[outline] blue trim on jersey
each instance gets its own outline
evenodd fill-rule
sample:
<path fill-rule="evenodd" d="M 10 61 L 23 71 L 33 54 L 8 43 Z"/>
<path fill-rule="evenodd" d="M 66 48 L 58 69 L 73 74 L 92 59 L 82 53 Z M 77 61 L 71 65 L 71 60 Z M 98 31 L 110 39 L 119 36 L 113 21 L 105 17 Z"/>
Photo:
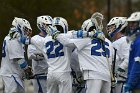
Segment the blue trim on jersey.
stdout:
<path fill-rule="evenodd" d="M 24 34 L 21 29 L 21 27 L 18 23 L 17 30 L 20 34 L 22 36 L 24 36 Z"/>
<path fill-rule="evenodd" d="M 6 57 L 6 49 L 5 51 L 6 45 L 6 40 L 3 41 L 2 52 L 2 57 Z"/>
<path fill-rule="evenodd" d="M 129 60 L 128 71 L 128 75 L 127 84 L 131 85 L 133 89 L 134 88 L 140 88 L 140 64 L 139 60 L 140 56 L 140 35 L 138 36 L 137 36 L 134 42 L 132 42 L 129 56 Z M 135 58 L 138 58 L 136 61 Z"/>
<path fill-rule="evenodd" d="M 14 79 L 18 86 L 22 87 L 24 89 L 16 79 L 17 78 L 13 76 L 15 75 L 12 75 L 13 79 Z"/>
<path fill-rule="evenodd" d="M 24 61 L 21 65 L 20 63 L 20 68 L 23 69 L 28 65 L 26 61 Z"/>

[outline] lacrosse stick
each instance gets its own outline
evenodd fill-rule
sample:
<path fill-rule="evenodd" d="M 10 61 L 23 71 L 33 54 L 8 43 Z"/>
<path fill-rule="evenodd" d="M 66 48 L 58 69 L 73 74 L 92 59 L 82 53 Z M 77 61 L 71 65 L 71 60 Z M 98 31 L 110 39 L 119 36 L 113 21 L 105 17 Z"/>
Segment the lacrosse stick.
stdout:
<path fill-rule="evenodd" d="M 97 30 L 102 31 L 103 30 L 103 26 L 102 21 L 104 18 L 102 14 L 98 12 L 94 12 L 96 13 L 92 14 L 91 19 L 93 23 L 95 23 L 96 28 L 97 26 Z"/>

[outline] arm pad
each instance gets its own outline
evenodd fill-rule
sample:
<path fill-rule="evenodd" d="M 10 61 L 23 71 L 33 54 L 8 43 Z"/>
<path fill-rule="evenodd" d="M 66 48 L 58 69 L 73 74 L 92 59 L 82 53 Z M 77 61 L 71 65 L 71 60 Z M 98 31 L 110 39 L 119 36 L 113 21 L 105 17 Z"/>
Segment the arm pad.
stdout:
<path fill-rule="evenodd" d="M 24 59 L 20 59 L 17 61 L 21 69 L 26 69 L 28 66 L 27 61 Z"/>

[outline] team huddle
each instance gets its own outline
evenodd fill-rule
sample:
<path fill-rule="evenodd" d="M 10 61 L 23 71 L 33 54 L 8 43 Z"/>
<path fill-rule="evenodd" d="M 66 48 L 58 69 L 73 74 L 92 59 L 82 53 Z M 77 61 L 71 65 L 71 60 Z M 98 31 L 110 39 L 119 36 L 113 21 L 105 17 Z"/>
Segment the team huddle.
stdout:
<path fill-rule="evenodd" d="M 67 20 L 61 17 L 56 17 L 52 18 L 50 15 L 45 15 L 37 17 L 37 26 L 39 30 L 39 34 L 31 37 L 32 33 L 32 29 L 29 22 L 26 19 L 15 17 L 12 23 L 12 26 L 9 31 L 8 35 L 4 38 L 2 50 L 2 58 L 0 72 L 4 85 L 4 93 L 25 93 L 25 89 L 24 82 L 25 79 L 32 80 L 33 85 L 34 89 L 34 93 L 140 93 L 140 12 L 136 12 L 132 13 L 130 17 L 113 17 L 109 22 L 106 27 L 107 32 L 110 37 L 111 41 L 104 36 L 102 22 L 104 18 L 101 13 L 96 12 L 88 19 L 83 22 L 81 29 L 77 31 L 73 30 L 69 31 L 68 26 Z M 32 66 L 29 66 L 28 60 L 32 60 Z M 26 51 L 27 53 L 28 61 L 25 57 Z M 27 50 L 24 46 L 28 46 Z"/>

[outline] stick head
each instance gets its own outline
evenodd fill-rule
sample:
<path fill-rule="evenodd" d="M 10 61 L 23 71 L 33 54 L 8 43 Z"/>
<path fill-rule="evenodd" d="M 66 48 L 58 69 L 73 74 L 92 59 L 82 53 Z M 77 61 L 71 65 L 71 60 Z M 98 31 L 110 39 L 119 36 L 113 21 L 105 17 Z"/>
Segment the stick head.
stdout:
<path fill-rule="evenodd" d="M 95 23 L 96 26 L 98 30 L 102 31 L 103 30 L 103 26 L 102 22 L 104 18 L 102 14 L 98 12 L 94 12 L 96 13 L 92 14 L 91 19 L 93 23 Z"/>

